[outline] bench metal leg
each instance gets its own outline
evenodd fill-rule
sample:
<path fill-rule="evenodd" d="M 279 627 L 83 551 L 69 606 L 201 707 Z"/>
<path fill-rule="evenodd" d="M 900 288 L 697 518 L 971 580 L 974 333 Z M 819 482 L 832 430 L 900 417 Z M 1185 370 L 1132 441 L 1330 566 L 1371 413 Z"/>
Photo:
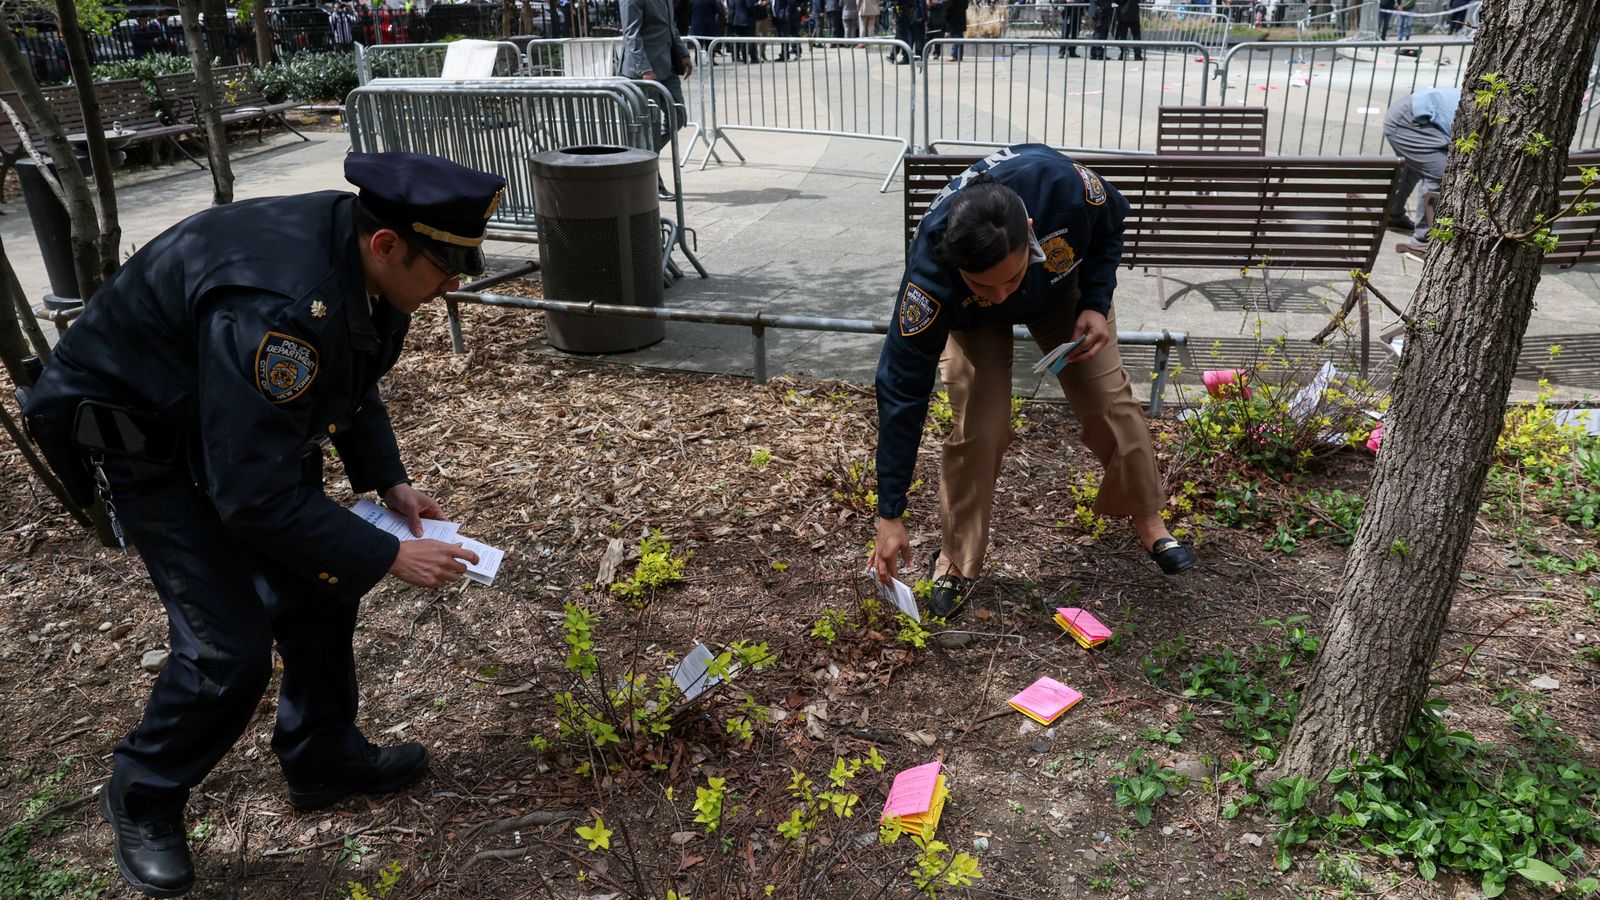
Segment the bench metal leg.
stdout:
<path fill-rule="evenodd" d="M 1168 382 L 1170 354 L 1173 341 L 1169 333 L 1163 330 L 1163 339 L 1156 345 L 1154 375 L 1148 409 L 1148 418 L 1160 418 L 1164 405 L 1164 390 Z"/>
<path fill-rule="evenodd" d="M 193 164 L 202 169 L 207 167 L 197 159 L 183 147 L 177 136 L 171 136 L 168 139 L 174 148 L 178 151 Z"/>
<path fill-rule="evenodd" d="M 277 113 L 276 117 L 279 123 L 297 136 L 301 138 L 302 141 L 309 142 L 309 138 L 300 132 L 287 122 L 286 117 L 281 113 Z"/>

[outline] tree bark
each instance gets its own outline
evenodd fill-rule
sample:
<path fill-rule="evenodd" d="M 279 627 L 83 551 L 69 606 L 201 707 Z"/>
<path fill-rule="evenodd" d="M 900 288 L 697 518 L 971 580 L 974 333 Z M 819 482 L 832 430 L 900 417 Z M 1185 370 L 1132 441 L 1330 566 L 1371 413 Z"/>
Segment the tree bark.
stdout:
<path fill-rule="evenodd" d="M 1429 673 L 1451 606 L 1454 585 L 1467 549 L 1540 275 L 1541 249 L 1504 235 L 1532 230 L 1536 216 L 1557 213 L 1557 192 L 1575 129 L 1588 68 L 1571 62 L 1593 60 L 1600 29 L 1600 5 L 1591 0 L 1486 0 L 1453 132 L 1458 139 L 1477 133 L 1480 145 L 1467 154 L 1452 148 L 1437 209 L 1455 222 L 1453 238 L 1434 237 L 1413 303 L 1412 318 L 1366 508 L 1301 706 L 1272 778 L 1294 775 L 1319 781 L 1357 752 L 1386 758 L 1397 746 L 1427 693 Z M 1473 93 L 1496 72 L 1509 86 L 1486 110 L 1476 106 Z M 1533 132 L 1547 135 L 1553 146 L 1534 156 L 1526 151 Z"/>
<path fill-rule="evenodd" d="M 73 160 L 74 164 L 54 166 L 55 176 L 53 187 L 69 216 L 75 274 L 83 299 L 87 302 L 101 282 L 98 220 L 86 178 L 75 163 L 76 155 L 64 137 L 59 120 L 47 104 L 34 76 L 32 68 L 23 56 L 8 22 L 0 15 L 0 62 L 11 79 L 31 126 L 31 139 L 44 141 L 46 152 L 55 160 Z"/>
<path fill-rule="evenodd" d="M 257 67 L 263 67 L 274 60 L 273 42 L 269 17 L 267 11 L 266 0 L 251 0 L 250 14 L 252 18 L 256 49 Z"/>
<path fill-rule="evenodd" d="M 48 361 L 51 351 L 51 347 L 27 299 L 5 252 L 3 244 L 0 244 L 0 290 L 11 299 L 8 303 L 0 303 L 0 316 L 4 315 L 4 306 L 10 305 L 13 309 L 17 320 L 26 334 L 34 352 L 42 360 Z"/>
<path fill-rule="evenodd" d="M 233 200 L 233 176 L 227 152 L 226 131 L 221 119 L 217 96 L 217 89 L 201 33 L 196 0 L 180 0 L 179 7 L 186 40 L 195 75 L 200 108 L 197 112 L 207 135 L 206 150 L 213 181 L 213 204 L 218 205 L 229 203 Z"/>
<path fill-rule="evenodd" d="M 120 224 L 117 205 L 113 163 L 110 150 L 104 134 L 104 126 L 95 92 L 87 46 L 78 19 L 75 0 L 55 0 L 59 29 L 67 50 L 69 65 L 87 126 L 87 142 L 99 205 L 99 230 L 98 247 L 101 278 L 109 278 L 119 266 Z"/>

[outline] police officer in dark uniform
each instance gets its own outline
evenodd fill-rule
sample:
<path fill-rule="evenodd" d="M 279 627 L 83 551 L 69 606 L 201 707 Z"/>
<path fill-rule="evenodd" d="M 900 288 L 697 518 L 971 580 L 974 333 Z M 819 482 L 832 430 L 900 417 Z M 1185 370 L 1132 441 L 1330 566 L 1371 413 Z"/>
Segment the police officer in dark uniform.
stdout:
<path fill-rule="evenodd" d="M 420 517 L 444 518 L 438 503 L 411 486 L 376 384 L 397 359 L 413 312 L 483 269 L 483 232 L 506 184 L 501 178 L 423 154 L 358 154 L 347 157 L 346 176 L 361 194 L 333 191 L 232 203 L 198 213 L 147 244 L 98 291 L 77 324 L 65 334 L 24 410 L 31 432 L 57 468 L 79 483 L 90 467 L 115 526 L 141 554 L 168 614 L 171 656 L 154 685 L 141 724 L 114 749 L 114 774 L 100 793 L 101 811 L 115 831 L 115 859 L 127 883 L 152 896 L 178 896 L 195 882 L 182 819 L 187 796 L 242 734 L 271 676 L 274 644 L 284 663 L 273 744 L 297 810 L 321 808 L 348 794 L 399 791 L 427 772 L 427 751 L 417 742 L 378 748 L 355 725 L 358 697 L 352 639 L 360 598 L 388 573 L 419 586 L 440 587 L 459 578 L 475 556 L 458 545 L 429 540 L 400 541 L 331 501 L 322 491 L 323 444 L 332 443 L 355 492 L 375 491 L 421 535 Z"/>
<path fill-rule="evenodd" d="M 1005 148 L 967 169 L 936 198 L 918 227 L 875 379 L 879 414 L 877 531 L 871 565 L 884 582 L 910 560 L 910 545 L 902 517 L 937 370 L 948 391 L 954 419 L 943 448 L 940 490 L 942 546 L 935 564 L 931 613 L 947 619 L 958 613 L 982 565 L 988 541 L 995 482 L 1011 439 L 1012 325 L 1025 324 L 1043 352 L 1082 338 L 1057 377 L 1081 425 L 1083 439 L 1105 468 L 1094 509 L 1101 515 L 1131 517 L 1143 545 L 1163 571 L 1173 575 L 1196 564 L 1192 552 L 1172 538 L 1159 515 L 1166 502 L 1146 421 L 1118 354 L 1112 301 L 1129 203 L 1095 173 L 1048 146 L 1034 144 Z"/>

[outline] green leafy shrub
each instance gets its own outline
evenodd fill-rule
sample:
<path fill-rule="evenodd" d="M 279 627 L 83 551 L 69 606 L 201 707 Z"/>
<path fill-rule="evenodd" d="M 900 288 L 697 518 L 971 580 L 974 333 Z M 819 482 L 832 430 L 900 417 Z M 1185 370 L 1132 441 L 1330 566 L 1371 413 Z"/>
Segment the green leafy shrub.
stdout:
<path fill-rule="evenodd" d="M 178 74 L 192 71 L 193 65 L 186 55 L 156 52 L 137 59 L 97 63 L 91 69 L 94 82 L 134 78 L 140 80 L 152 101 L 160 100 L 155 84 L 155 78 L 161 75 Z"/>
<path fill-rule="evenodd" d="M 268 99 L 276 102 L 288 99 L 308 102 L 315 101 L 343 102 L 345 97 L 359 85 L 354 52 L 317 52 L 303 51 L 257 69 L 255 73 L 255 81 Z M 372 61 L 373 78 L 386 77 L 393 75 L 392 64 L 380 57 Z"/>

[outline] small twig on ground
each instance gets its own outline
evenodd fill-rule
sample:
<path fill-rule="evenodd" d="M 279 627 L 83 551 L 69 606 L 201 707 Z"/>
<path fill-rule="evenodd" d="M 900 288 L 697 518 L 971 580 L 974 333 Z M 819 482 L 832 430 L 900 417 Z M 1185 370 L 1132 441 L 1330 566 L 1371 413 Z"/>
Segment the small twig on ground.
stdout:
<path fill-rule="evenodd" d="M 537 811 L 520 816 L 478 823 L 464 831 L 459 840 L 464 843 L 476 837 L 493 835 L 527 827 L 540 827 L 580 818 L 580 813 L 576 811 L 564 810 L 560 811 Z"/>
<path fill-rule="evenodd" d="M 323 840 L 312 844 L 281 848 L 264 851 L 261 855 L 266 858 L 293 855 L 308 852 L 343 843 L 346 839 L 365 834 L 382 833 L 397 833 L 415 836 L 421 834 L 420 830 L 393 825 L 375 825 L 362 827 Z"/>
<path fill-rule="evenodd" d="M 1443 686 L 1453 684 L 1462 678 L 1475 655 L 1485 642 L 1512 621 L 1524 614 L 1524 610 L 1518 610 L 1503 620 L 1485 636 L 1469 647 L 1463 660 L 1460 668 L 1455 675 L 1446 681 L 1433 683 L 1436 686 Z"/>

